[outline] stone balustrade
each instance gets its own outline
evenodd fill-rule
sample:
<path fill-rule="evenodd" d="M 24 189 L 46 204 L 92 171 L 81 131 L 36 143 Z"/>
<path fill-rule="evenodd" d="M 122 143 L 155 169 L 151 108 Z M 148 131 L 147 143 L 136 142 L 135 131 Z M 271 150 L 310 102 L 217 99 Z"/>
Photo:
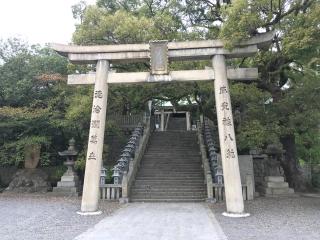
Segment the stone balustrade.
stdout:
<path fill-rule="evenodd" d="M 122 151 L 122 153 L 119 158 L 117 163 L 112 170 L 113 170 L 113 178 L 114 184 L 120 184 L 122 183 L 123 175 L 127 172 L 129 171 L 130 163 L 134 158 L 139 147 L 140 142 L 141 138 L 143 135 L 144 128 L 142 124 L 140 123 L 139 123 L 132 133 L 127 144 Z"/>
<path fill-rule="evenodd" d="M 223 172 L 221 164 L 219 160 L 219 155 L 217 151 L 217 147 L 218 143 L 214 139 L 212 133 L 214 132 L 212 129 L 214 126 L 210 120 L 204 117 L 202 123 L 198 123 L 198 138 L 200 149 L 207 187 L 208 198 L 209 202 L 212 198 L 217 202 L 225 200 L 225 193 L 223 177 Z M 253 185 L 252 176 L 246 175 L 245 182 L 241 184 L 242 188 L 242 192 L 243 200 L 253 200 Z"/>
<path fill-rule="evenodd" d="M 122 193 L 121 184 L 102 184 L 101 183 L 100 188 L 101 199 L 106 200 L 117 200 L 121 197 Z"/>
<path fill-rule="evenodd" d="M 146 147 L 150 133 L 150 120 L 148 120 L 146 129 L 144 129 L 144 125 L 141 123 L 139 123 L 132 133 L 127 144 L 123 149 L 117 164 L 113 168 L 113 184 L 104 184 L 106 175 L 103 171 L 101 172 L 100 193 L 101 199 L 106 200 L 118 200 L 123 198 L 127 199 L 128 195 L 128 190 L 132 181 L 134 174 L 137 170 L 140 161 L 142 157 Z"/>

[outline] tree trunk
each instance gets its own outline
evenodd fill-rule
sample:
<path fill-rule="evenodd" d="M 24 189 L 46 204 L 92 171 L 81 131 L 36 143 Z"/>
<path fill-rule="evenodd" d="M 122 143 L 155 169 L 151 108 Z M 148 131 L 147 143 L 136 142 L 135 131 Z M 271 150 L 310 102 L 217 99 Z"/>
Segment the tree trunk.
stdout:
<path fill-rule="evenodd" d="M 284 170 L 285 175 L 290 187 L 291 187 L 298 191 L 302 191 L 306 190 L 306 181 L 301 170 L 300 165 L 297 158 L 296 152 L 295 137 L 293 134 L 288 134 L 290 135 L 282 136 L 280 140 L 282 144 L 285 151 L 285 155 L 281 162 L 281 164 Z"/>

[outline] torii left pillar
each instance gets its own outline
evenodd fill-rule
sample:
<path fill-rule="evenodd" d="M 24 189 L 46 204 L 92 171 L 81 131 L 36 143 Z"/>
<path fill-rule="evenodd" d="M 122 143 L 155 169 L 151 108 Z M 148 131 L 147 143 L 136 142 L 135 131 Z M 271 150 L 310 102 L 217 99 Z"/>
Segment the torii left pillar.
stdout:
<path fill-rule="evenodd" d="M 96 215 L 102 213 L 98 209 L 98 205 L 100 193 L 99 186 L 101 166 L 102 166 L 102 157 L 104 138 L 105 125 L 107 104 L 108 90 L 107 77 L 108 79 L 109 63 L 107 60 L 99 60 L 97 63 L 95 84 L 93 98 L 90 127 L 87 152 L 85 172 L 83 191 L 81 207 L 81 212 L 77 212 L 82 215 Z"/>

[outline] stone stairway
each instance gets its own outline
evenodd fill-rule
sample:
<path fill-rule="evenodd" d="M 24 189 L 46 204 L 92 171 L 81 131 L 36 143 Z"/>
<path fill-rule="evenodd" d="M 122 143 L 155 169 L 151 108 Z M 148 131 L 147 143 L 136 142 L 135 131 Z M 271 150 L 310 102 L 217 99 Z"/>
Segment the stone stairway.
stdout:
<path fill-rule="evenodd" d="M 142 160 L 140 168 L 138 172 L 134 183 L 131 189 L 130 200 L 133 202 L 150 202 L 154 201 L 177 202 L 202 201 L 206 198 L 203 171 L 201 167 L 201 160 L 195 132 L 180 131 L 168 131 L 166 132 L 156 132 L 152 134 L 147 150 Z"/>
<path fill-rule="evenodd" d="M 288 183 L 284 181 L 284 177 L 280 176 L 267 176 L 266 178 L 265 176 L 264 191 L 265 196 L 273 196 L 290 195 L 294 193 L 294 190 L 291 188 L 289 188 Z"/>
<path fill-rule="evenodd" d="M 168 123 L 168 127 L 167 130 L 170 131 L 186 131 L 186 118 L 184 117 L 177 117 L 171 116 Z"/>

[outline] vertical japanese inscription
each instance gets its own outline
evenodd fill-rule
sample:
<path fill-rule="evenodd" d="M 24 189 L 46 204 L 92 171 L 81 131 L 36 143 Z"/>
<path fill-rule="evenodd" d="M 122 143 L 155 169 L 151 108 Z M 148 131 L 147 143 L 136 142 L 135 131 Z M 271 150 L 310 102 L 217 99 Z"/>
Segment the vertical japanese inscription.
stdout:
<path fill-rule="evenodd" d="M 103 96 L 103 92 L 100 90 L 95 90 L 94 94 L 94 98 L 102 98 Z"/>
<path fill-rule="evenodd" d="M 233 120 L 229 86 L 228 87 L 227 71 L 225 59 L 224 55 L 217 55 L 213 57 L 213 66 L 215 73 L 215 83 L 214 81 L 215 91 L 216 106 L 218 121 L 219 136 L 220 144 L 221 158 L 222 160 L 226 202 L 227 208 L 227 212 L 236 214 L 243 213 L 244 209 L 240 173 L 239 166 L 236 143 Z"/>
<path fill-rule="evenodd" d="M 102 108 L 98 105 L 94 105 L 93 108 L 93 112 L 98 114 L 98 112 L 99 114 Z"/>

